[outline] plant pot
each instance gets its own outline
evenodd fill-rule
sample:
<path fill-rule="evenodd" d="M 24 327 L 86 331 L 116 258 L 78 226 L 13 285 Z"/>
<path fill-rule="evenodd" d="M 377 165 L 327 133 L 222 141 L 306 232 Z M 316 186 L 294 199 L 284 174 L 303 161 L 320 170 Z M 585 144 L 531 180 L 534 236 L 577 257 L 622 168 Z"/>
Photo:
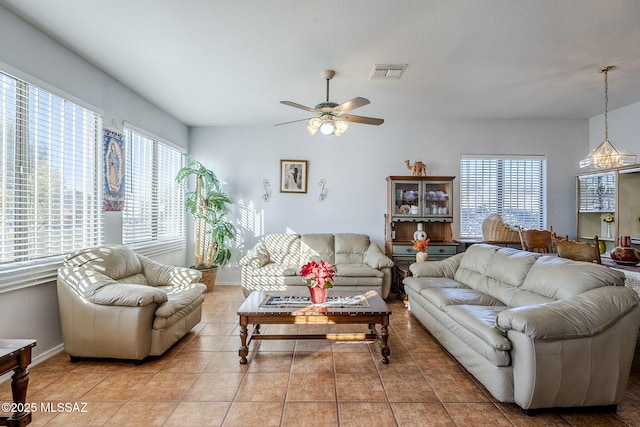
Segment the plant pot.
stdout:
<path fill-rule="evenodd" d="M 328 295 L 328 289 L 322 288 L 319 286 L 313 286 L 315 287 L 308 286 L 312 303 L 317 304 L 323 304 L 326 302 Z"/>
<path fill-rule="evenodd" d="M 202 276 L 200 283 L 205 284 L 207 288 L 207 292 L 212 292 L 214 287 L 218 269 L 217 265 L 213 267 L 208 269 L 200 269 Z"/>

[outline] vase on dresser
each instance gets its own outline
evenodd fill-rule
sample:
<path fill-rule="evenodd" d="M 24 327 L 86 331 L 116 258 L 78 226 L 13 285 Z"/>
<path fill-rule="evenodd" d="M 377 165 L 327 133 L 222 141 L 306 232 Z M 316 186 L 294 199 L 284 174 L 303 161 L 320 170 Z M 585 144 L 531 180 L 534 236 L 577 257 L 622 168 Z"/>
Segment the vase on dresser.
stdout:
<path fill-rule="evenodd" d="M 416 262 L 424 262 L 428 260 L 428 254 L 429 253 L 420 251 L 416 253 Z"/>
<path fill-rule="evenodd" d="M 618 240 L 618 245 L 610 253 L 611 259 L 615 262 L 620 265 L 633 266 L 637 265 L 640 260 L 640 252 L 636 249 L 631 246 L 631 236 L 621 236 Z"/>
<path fill-rule="evenodd" d="M 414 241 L 422 240 L 426 240 L 427 238 L 427 234 L 424 230 L 423 224 L 422 223 L 418 223 L 417 225 L 417 229 L 414 233 L 413 237 Z"/>

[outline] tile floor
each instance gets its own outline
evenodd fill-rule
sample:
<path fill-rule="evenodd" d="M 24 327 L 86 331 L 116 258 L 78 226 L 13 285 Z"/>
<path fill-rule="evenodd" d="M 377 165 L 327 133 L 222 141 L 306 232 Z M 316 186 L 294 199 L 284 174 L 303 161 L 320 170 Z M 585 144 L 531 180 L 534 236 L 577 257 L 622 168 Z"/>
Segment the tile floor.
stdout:
<path fill-rule="evenodd" d="M 379 362 L 379 346 L 374 343 L 334 343 L 322 341 L 257 341 L 251 344 L 248 365 L 238 365 L 239 334 L 236 311 L 243 299 L 239 286 L 219 286 L 206 296 L 202 322 L 163 356 L 149 360 L 138 366 L 130 362 L 107 360 L 85 360 L 72 365 L 65 354 L 60 354 L 32 367 L 27 401 L 42 409 L 41 403 L 78 403 L 83 412 L 56 412 L 39 410 L 33 414 L 33 425 L 62 426 L 338 426 L 609 426 L 640 425 L 640 350 L 636 354 L 626 397 L 615 414 L 565 410 L 548 412 L 532 417 L 525 416 L 516 405 L 498 403 L 440 347 L 395 297 L 390 296 L 388 302 L 392 308 L 390 332 L 391 359 L 387 366 Z M 0 402 L 10 401 L 9 382 L 0 384 Z M 307 326 L 320 332 L 328 326 Z M 265 334 L 269 326 L 262 326 Z"/>

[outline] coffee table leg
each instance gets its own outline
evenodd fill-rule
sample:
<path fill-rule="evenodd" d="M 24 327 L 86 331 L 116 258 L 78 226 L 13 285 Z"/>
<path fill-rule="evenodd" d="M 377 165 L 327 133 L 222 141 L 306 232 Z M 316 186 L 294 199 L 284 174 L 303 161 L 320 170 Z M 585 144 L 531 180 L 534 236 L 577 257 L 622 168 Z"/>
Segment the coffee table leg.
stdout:
<path fill-rule="evenodd" d="M 247 328 L 248 324 L 248 320 L 246 316 L 240 315 L 240 335 L 241 345 L 239 349 L 240 364 L 247 364 L 247 357 L 248 353 L 247 340 L 248 330 Z"/>
<path fill-rule="evenodd" d="M 27 368 L 20 366 L 14 370 L 11 383 L 13 401 L 17 409 L 11 416 L 6 419 L 6 425 L 11 427 L 15 426 L 18 427 L 28 425 L 31 421 L 31 412 L 25 412 L 25 406 L 26 396 L 29 379 L 29 372 Z"/>
<path fill-rule="evenodd" d="M 389 362 L 388 356 L 390 355 L 390 349 L 388 345 L 388 337 L 389 333 L 388 332 L 389 318 L 385 317 L 382 324 L 381 331 L 380 341 L 381 345 L 381 352 L 382 356 L 381 360 L 383 364 L 388 364 Z"/>

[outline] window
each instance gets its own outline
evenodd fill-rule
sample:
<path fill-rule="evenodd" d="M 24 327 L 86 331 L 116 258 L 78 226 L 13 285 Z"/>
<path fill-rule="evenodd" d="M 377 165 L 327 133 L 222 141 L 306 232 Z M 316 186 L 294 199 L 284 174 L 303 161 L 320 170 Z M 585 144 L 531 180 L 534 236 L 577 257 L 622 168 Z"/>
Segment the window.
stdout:
<path fill-rule="evenodd" d="M 52 261 L 51 257 L 65 255 L 74 249 L 100 244 L 102 240 L 101 182 L 96 175 L 100 163 L 99 149 L 101 118 L 97 113 L 24 81 L 0 72 L 0 271 L 7 272 L 36 264 L 41 265 Z M 51 280 L 53 270 L 49 270 L 47 279 Z M 6 280 L 24 281 L 24 277 Z M 33 279 L 37 283 L 45 280 Z"/>
<path fill-rule="evenodd" d="M 460 182 L 460 238 L 482 238 L 482 222 L 489 214 L 496 213 L 500 214 L 506 223 L 513 226 L 519 225 L 527 229 L 546 229 L 546 160 L 544 156 L 512 156 L 508 157 L 490 156 L 469 156 L 463 155 L 461 159 Z"/>
<path fill-rule="evenodd" d="M 182 187 L 175 182 L 175 177 L 183 164 L 182 151 L 127 124 L 124 130 L 125 138 L 125 186 L 126 190 L 123 217 L 123 244 L 167 243 L 177 240 L 185 240 L 186 237 Z"/>

